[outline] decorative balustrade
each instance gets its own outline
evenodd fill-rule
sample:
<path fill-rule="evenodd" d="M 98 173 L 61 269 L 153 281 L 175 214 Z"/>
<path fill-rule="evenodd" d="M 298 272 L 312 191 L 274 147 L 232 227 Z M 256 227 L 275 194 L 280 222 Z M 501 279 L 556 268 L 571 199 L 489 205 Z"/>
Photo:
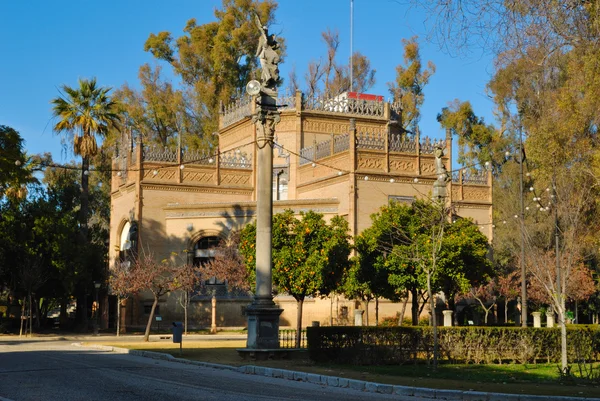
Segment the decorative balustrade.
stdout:
<path fill-rule="evenodd" d="M 144 146 L 143 148 L 142 157 L 143 161 L 169 162 L 176 163 L 178 159 L 177 156 L 177 148 L 160 147 L 155 145 L 150 146 Z"/>
<path fill-rule="evenodd" d="M 350 138 L 349 134 L 341 134 L 343 135 L 338 135 L 334 136 L 334 153 L 338 153 L 346 151 L 349 149 L 349 138 Z"/>
<path fill-rule="evenodd" d="M 220 155 L 220 167 L 225 168 L 233 168 L 248 169 L 252 168 L 251 155 L 244 153 L 246 152 L 231 151 L 229 152 L 225 152 Z"/>
<path fill-rule="evenodd" d="M 455 183 L 461 183 L 461 176 L 460 171 L 455 171 L 453 172 L 452 173 L 452 182 Z"/>
<path fill-rule="evenodd" d="M 402 110 L 401 103 L 399 102 L 393 102 L 395 103 L 390 103 L 390 119 L 393 120 L 399 120 L 399 119 L 402 114 Z"/>
<path fill-rule="evenodd" d="M 453 184 L 454 183 L 488 185 L 488 175 L 486 170 L 463 169 L 463 170 L 453 172 L 452 177 Z M 462 182 L 460 181 L 462 176 Z"/>
<path fill-rule="evenodd" d="M 299 165 L 304 165 L 309 163 L 316 159 L 315 156 L 315 149 L 314 145 L 309 147 L 303 148 L 300 151 Z"/>
<path fill-rule="evenodd" d="M 487 177 L 488 175 L 486 170 L 475 170 L 467 169 L 463 171 L 462 178 L 463 184 L 476 184 L 487 185 Z"/>
<path fill-rule="evenodd" d="M 239 121 L 246 117 L 251 115 L 251 100 L 252 98 L 248 96 L 245 96 L 240 99 L 238 99 L 232 103 L 226 106 L 223 112 L 223 123 L 225 127 Z"/>
<path fill-rule="evenodd" d="M 316 159 L 320 159 L 331 155 L 331 140 L 327 140 L 316 144 Z"/>
<path fill-rule="evenodd" d="M 410 137 L 405 134 L 389 134 L 389 142 L 388 146 L 390 151 L 395 152 L 412 153 L 416 153 L 416 142 L 414 137 Z"/>
<path fill-rule="evenodd" d="M 360 116 L 383 117 L 384 115 L 384 103 L 383 101 L 355 99 L 350 99 L 343 97 L 329 98 L 313 97 L 303 98 L 302 108 L 305 110 L 322 111 L 348 114 Z"/>
<path fill-rule="evenodd" d="M 204 150 L 196 150 L 192 151 L 188 150 L 184 150 L 182 153 L 182 162 L 186 163 L 199 164 L 209 165 L 214 164 L 215 157 L 210 153 Z"/>
<path fill-rule="evenodd" d="M 446 144 L 445 140 L 432 140 L 428 137 L 425 137 L 421 140 L 420 145 L 420 153 L 423 154 L 433 154 L 435 149 L 437 146 L 441 146 L 442 148 L 446 148 Z"/>
<path fill-rule="evenodd" d="M 385 138 L 383 133 L 373 132 L 358 132 L 356 135 L 356 144 L 357 148 L 379 150 L 385 150 Z"/>
<path fill-rule="evenodd" d="M 277 98 L 276 103 L 279 111 L 290 110 L 295 110 L 296 108 L 295 102 L 296 100 L 296 96 L 294 95 L 285 95 Z"/>

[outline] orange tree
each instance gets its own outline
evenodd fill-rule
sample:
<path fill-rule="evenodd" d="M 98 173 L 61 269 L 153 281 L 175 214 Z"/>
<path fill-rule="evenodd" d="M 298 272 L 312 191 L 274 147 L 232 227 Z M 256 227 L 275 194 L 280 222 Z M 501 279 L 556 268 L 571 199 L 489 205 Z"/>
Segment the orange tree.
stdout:
<path fill-rule="evenodd" d="M 303 303 L 306 297 L 326 296 L 340 287 L 342 279 L 349 263 L 350 246 L 348 233 L 348 224 L 342 217 L 334 216 L 328 225 L 321 214 L 310 211 L 300 214 L 300 218 L 296 218 L 292 210 L 287 210 L 273 217 L 273 283 L 279 292 L 291 295 L 298 302 L 296 347 L 300 347 Z M 241 233 L 240 250 L 253 281 L 255 280 L 255 261 L 256 225 L 252 224 L 245 227 Z"/>

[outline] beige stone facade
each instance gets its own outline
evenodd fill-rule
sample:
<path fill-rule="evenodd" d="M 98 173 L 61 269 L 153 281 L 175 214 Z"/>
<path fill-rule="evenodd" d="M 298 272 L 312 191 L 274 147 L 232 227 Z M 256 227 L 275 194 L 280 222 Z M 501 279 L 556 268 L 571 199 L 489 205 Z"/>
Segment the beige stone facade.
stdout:
<path fill-rule="evenodd" d="M 395 105 L 386 102 L 347 99 L 339 100 L 305 100 L 299 91 L 295 96 L 280 99 L 281 120 L 276 129 L 276 147 L 274 151 L 274 214 L 288 208 L 298 212 L 310 209 L 324 214 L 327 220 L 335 215 L 345 216 L 350 225 L 350 234 L 355 235 L 371 225 L 370 215 L 393 199 L 406 202 L 430 196 L 436 176 L 433 148 L 436 141 L 420 137 L 406 137 L 397 132 Z M 116 261 L 123 247 L 129 220 L 138 223 L 138 249 L 150 250 L 161 260 L 172 253 L 193 250 L 197 241 L 207 237 L 226 237 L 231 230 L 238 229 L 254 219 L 256 199 L 256 131 L 251 119 L 254 104 L 247 100 L 225 108 L 222 114 L 219 135 L 219 150 L 213 154 L 202 154 L 176 149 L 159 149 L 145 146 L 139 142 L 125 141 L 114 160 L 111 195 L 110 260 Z M 490 239 L 492 235 L 491 174 L 486 171 L 477 172 L 453 171 L 452 158 L 447 156 L 442 159 L 453 177 L 447 188 L 449 204 L 456 215 L 473 219 Z M 336 298 L 321 300 L 309 300 L 305 303 L 303 322 L 353 322 L 354 302 Z M 240 311 L 251 299 L 223 297 L 218 303 L 217 322 L 223 326 L 243 326 L 246 322 Z M 192 303 L 190 325 L 205 326 L 210 314 L 210 300 L 200 297 Z M 144 308 L 148 302 L 142 296 L 129 303 L 126 324 L 140 325 L 145 323 Z M 182 312 L 172 293 L 161 304 L 161 314 L 165 320 L 181 320 Z M 281 326 L 294 325 L 296 309 L 294 300 L 280 295 L 274 300 L 284 308 Z M 380 302 L 379 317 L 392 316 L 402 307 L 398 304 Z M 451 139 L 446 137 L 447 155 L 452 155 Z M 375 306 L 373 301 L 370 322 L 374 322 Z"/>

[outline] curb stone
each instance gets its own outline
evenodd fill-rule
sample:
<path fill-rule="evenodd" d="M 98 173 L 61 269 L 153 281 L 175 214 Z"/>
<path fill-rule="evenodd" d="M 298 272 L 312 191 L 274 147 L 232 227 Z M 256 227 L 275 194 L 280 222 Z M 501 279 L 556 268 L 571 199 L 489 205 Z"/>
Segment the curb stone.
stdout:
<path fill-rule="evenodd" d="M 213 363 L 194 361 L 175 357 L 170 354 L 147 351 L 131 350 L 124 348 L 91 344 L 85 347 L 122 354 L 126 354 L 170 361 L 223 370 L 229 370 L 241 373 L 306 382 L 334 387 L 346 388 L 377 393 L 419 397 L 423 398 L 459 401 L 537 401 L 542 400 L 565 401 L 600 401 L 600 398 L 593 398 L 562 396 L 550 396 L 528 395 L 452 390 L 434 389 L 396 385 L 389 385 L 358 380 L 313 374 L 302 372 L 249 365 L 238 367 Z M 71 343 L 72 346 L 84 347 L 82 343 Z"/>

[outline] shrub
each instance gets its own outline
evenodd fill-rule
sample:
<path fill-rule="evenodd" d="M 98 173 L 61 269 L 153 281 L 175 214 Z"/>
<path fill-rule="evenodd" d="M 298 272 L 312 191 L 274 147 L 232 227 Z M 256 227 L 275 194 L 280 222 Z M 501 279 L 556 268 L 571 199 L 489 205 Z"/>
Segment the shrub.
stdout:
<path fill-rule="evenodd" d="M 433 342 L 431 327 L 340 327 L 333 327 L 309 327 L 307 334 L 309 354 L 313 360 L 357 364 L 399 364 L 430 360 L 432 356 Z M 560 358 L 560 330 L 555 328 L 486 327 L 439 327 L 440 359 L 455 363 L 517 363 L 558 362 Z M 569 327 L 568 332 L 569 359 L 574 362 L 587 363 L 598 360 L 600 349 L 600 330 L 587 327 Z"/>

